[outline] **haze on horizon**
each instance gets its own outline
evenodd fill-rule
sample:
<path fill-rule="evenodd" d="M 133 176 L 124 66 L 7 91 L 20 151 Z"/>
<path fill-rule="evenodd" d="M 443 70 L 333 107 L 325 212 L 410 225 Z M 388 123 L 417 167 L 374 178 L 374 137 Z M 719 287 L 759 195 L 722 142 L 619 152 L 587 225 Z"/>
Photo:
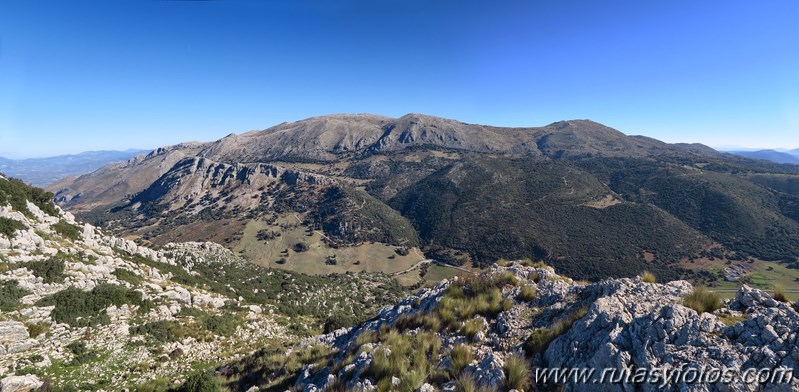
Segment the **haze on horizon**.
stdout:
<path fill-rule="evenodd" d="M 349 0 L 333 4 L 321 1 L 269 2 L 226 1 L 222 2 L 3 2 L 0 6 L 0 156 L 11 158 L 50 156 L 93 150 L 146 148 L 192 140 L 206 141 L 284 122 L 333 113 L 372 113 L 398 117 L 412 112 L 456 119 L 464 122 L 504 126 L 542 126 L 559 120 L 591 119 L 630 134 L 641 134 L 669 142 L 697 142 L 716 147 L 799 148 L 799 50 L 799 31 L 794 26 L 799 4 L 789 1 L 759 2 L 729 1 L 651 3 L 627 1 L 603 4 L 587 1 L 538 2 L 510 1 L 502 4 L 474 1 L 381 1 Z"/>

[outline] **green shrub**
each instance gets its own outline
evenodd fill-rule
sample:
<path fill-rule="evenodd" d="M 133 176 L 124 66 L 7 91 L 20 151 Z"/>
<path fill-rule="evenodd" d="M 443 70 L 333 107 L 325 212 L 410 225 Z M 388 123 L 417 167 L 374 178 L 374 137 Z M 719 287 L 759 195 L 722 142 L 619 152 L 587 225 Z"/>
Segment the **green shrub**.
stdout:
<path fill-rule="evenodd" d="M 409 314 L 404 314 L 397 318 L 397 319 L 394 323 L 394 328 L 400 331 L 411 330 L 421 328 L 430 331 L 437 332 L 442 329 L 442 323 L 439 317 L 435 314 L 425 314 L 421 312 Z"/>
<path fill-rule="evenodd" d="M 130 305 L 151 306 L 150 302 L 142 300 L 141 293 L 117 285 L 101 284 L 88 293 L 73 287 L 68 288 L 46 297 L 37 302 L 37 306 L 55 306 L 51 314 L 52 319 L 59 323 L 65 323 L 75 327 L 90 326 L 107 323 L 109 320 L 105 310 L 108 306 L 114 305 L 119 306 L 126 304 Z"/>
<path fill-rule="evenodd" d="M 507 285 L 514 286 L 518 285 L 518 281 L 516 277 L 512 272 L 508 271 L 504 271 L 492 277 L 493 282 L 496 287 L 500 288 Z"/>
<path fill-rule="evenodd" d="M 116 268 L 113 273 L 117 278 L 121 280 L 129 283 L 135 286 L 139 285 L 143 282 L 143 278 L 135 273 L 124 268 Z"/>
<path fill-rule="evenodd" d="M 75 241 L 79 240 L 82 236 L 82 231 L 78 227 L 63 220 L 60 221 L 50 227 L 57 233 L 68 239 Z"/>
<path fill-rule="evenodd" d="M 196 323 L 183 323 L 173 320 L 160 320 L 133 327 L 130 331 L 131 334 L 148 335 L 157 341 L 163 343 L 179 341 L 187 337 L 192 337 L 200 341 L 206 341 L 210 339 L 208 332 L 204 330 Z"/>
<path fill-rule="evenodd" d="M 453 347 L 450 353 L 451 364 L 450 371 L 450 376 L 454 378 L 458 377 L 462 373 L 463 369 L 467 366 L 473 361 L 474 357 L 470 346 L 462 344 Z"/>
<path fill-rule="evenodd" d="M 13 209 L 22 213 L 29 218 L 33 218 L 33 215 L 27 206 L 27 201 L 29 201 L 45 213 L 51 216 L 58 216 L 58 213 L 52 200 L 53 194 L 27 184 L 20 180 L 8 177 L 6 181 L 0 180 L 0 205 L 9 204 Z"/>
<path fill-rule="evenodd" d="M 773 298 L 776 300 L 782 302 L 788 302 L 785 291 L 784 286 L 778 284 L 774 286 Z"/>
<path fill-rule="evenodd" d="M 550 343 L 557 335 L 549 328 L 536 328 L 532 332 L 525 341 L 523 347 L 528 356 L 533 356 L 537 353 L 543 353 L 547 348 Z"/>
<path fill-rule="evenodd" d="M 64 273 L 65 267 L 65 262 L 57 256 L 55 256 L 45 260 L 29 262 L 26 266 L 36 276 L 42 278 L 44 283 L 59 283 L 63 282 L 66 276 Z"/>
<path fill-rule="evenodd" d="M 224 314 L 222 315 L 216 315 L 206 318 L 203 322 L 203 326 L 209 331 L 217 335 L 226 336 L 231 336 L 236 331 L 237 327 L 243 323 L 243 321 L 239 316 L 231 314 Z"/>
<path fill-rule="evenodd" d="M 356 337 L 355 345 L 358 347 L 362 346 L 366 344 L 373 343 L 379 341 L 379 337 L 377 333 L 373 331 L 366 331 L 361 333 Z"/>
<path fill-rule="evenodd" d="M 712 312 L 720 308 L 722 304 L 721 297 L 717 294 L 709 291 L 703 286 L 697 286 L 692 293 L 686 296 L 683 301 L 684 305 L 694 310 L 698 313 L 708 312 Z"/>
<path fill-rule="evenodd" d="M 19 287 L 18 281 L 14 280 L 8 280 L 0 283 L 0 311 L 9 312 L 17 309 L 20 304 L 20 299 L 27 295 L 31 294 L 31 292 L 23 288 Z"/>
<path fill-rule="evenodd" d="M 73 355 L 72 365 L 79 365 L 84 364 L 93 360 L 97 358 L 98 354 L 94 351 L 88 349 L 84 341 L 75 341 L 66 346 L 66 347 Z"/>
<path fill-rule="evenodd" d="M 325 320 L 323 330 L 325 334 L 330 333 L 338 329 L 351 327 L 358 323 L 359 319 L 352 315 L 341 314 L 337 313 L 330 316 Z"/>
<path fill-rule="evenodd" d="M 526 302 L 530 302 L 536 298 L 537 294 L 535 287 L 530 285 L 527 285 L 522 287 L 517 297 L 518 300 Z"/>
<path fill-rule="evenodd" d="M 43 323 L 32 323 L 26 325 L 28 330 L 29 335 L 31 338 L 35 338 L 49 331 L 50 325 Z"/>
<path fill-rule="evenodd" d="M 292 246 L 292 250 L 295 252 L 299 253 L 307 251 L 309 247 L 306 243 L 302 242 L 297 242 Z"/>
<path fill-rule="evenodd" d="M 528 388 L 530 384 L 531 366 L 525 359 L 516 355 L 514 355 L 506 359 L 504 367 L 506 379 L 505 384 L 507 390 L 513 389 L 518 390 L 524 390 Z"/>
<path fill-rule="evenodd" d="M 641 276 L 641 280 L 644 282 L 649 283 L 656 283 L 656 276 L 652 273 L 648 271 L 644 271 Z"/>
<path fill-rule="evenodd" d="M 574 323 L 586 315 L 588 310 L 586 305 L 571 312 L 564 318 L 556 322 L 549 328 L 538 328 L 533 331 L 523 344 L 523 348 L 527 355 L 532 357 L 537 353 L 543 353 L 548 347 L 551 342 L 556 338 L 569 330 Z"/>
<path fill-rule="evenodd" d="M 455 382 L 456 391 L 461 392 L 497 392 L 497 389 L 483 386 L 479 386 L 475 379 L 473 374 L 469 373 L 464 373 L 459 376 Z"/>
<path fill-rule="evenodd" d="M 522 265 L 527 267 L 540 268 L 545 268 L 546 264 L 542 261 L 533 262 L 531 259 L 527 258 L 522 261 Z"/>
<path fill-rule="evenodd" d="M 178 317 L 186 317 L 201 318 L 209 316 L 207 312 L 192 307 L 185 306 L 175 315 Z"/>
<path fill-rule="evenodd" d="M 473 340 L 477 334 L 483 330 L 484 326 L 484 320 L 477 318 L 476 318 L 465 321 L 461 329 L 461 333 L 466 337 L 471 340 Z"/>
<path fill-rule="evenodd" d="M 219 381 L 208 371 L 202 371 L 189 376 L 185 382 L 181 386 L 179 390 L 182 392 L 218 392 L 222 390 Z"/>
<path fill-rule="evenodd" d="M 14 235 L 17 230 L 23 230 L 27 227 L 23 223 L 13 219 L 2 217 L 0 217 L 0 234 L 10 238 Z"/>
<path fill-rule="evenodd" d="M 430 373 L 432 360 L 439 352 L 441 345 L 441 341 L 435 333 L 427 332 L 421 332 L 414 335 L 401 334 L 396 330 L 392 329 L 387 332 L 382 340 L 383 345 L 374 350 L 372 357 L 372 361 L 364 374 L 378 381 L 378 386 L 388 380 L 390 386 L 391 377 L 397 377 L 401 379 L 410 372 L 419 372 L 413 377 L 416 381 L 422 372 L 426 375 Z"/>
<path fill-rule="evenodd" d="M 511 263 L 507 260 L 503 258 L 501 258 L 496 261 L 496 263 L 497 265 L 503 267 L 508 267 Z"/>
<path fill-rule="evenodd" d="M 179 329 L 179 325 L 176 321 L 170 320 L 159 320 L 131 328 L 129 332 L 133 335 L 147 335 L 151 336 L 156 340 L 160 342 L 175 342 L 181 339 L 179 338 L 177 331 Z"/>

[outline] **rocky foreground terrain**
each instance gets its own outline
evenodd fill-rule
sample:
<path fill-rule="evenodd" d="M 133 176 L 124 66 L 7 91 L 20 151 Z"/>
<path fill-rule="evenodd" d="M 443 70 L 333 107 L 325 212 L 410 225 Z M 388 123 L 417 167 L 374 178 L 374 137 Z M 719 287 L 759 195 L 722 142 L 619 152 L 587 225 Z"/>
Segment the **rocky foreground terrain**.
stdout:
<path fill-rule="evenodd" d="M 433 288 L 422 290 L 395 306 L 383 309 L 376 317 L 352 329 L 344 329 L 310 339 L 278 356 L 258 355 L 218 370 L 263 386 L 266 390 L 445 391 L 546 390 L 590 391 L 672 390 L 678 391 L 790 391 L 799 389 L 799 380 L 788 377 L 763 383 L 742 380 L 748 368 L 772 375 L 780 368 L 795 369 L 799 366 L 799 317 L 795 305 L 775 300 L 767 293 L 744 286 L 733 300 L 712 304 L 718 299 L 682 280 L 661 284 L 644 282 L 641 278 L 608 280 L 592 284 L 579 283 L 558 275 L 548 266 L 527 262 L 499 264 L 483 276 L 444 282 Z M 633 375 L 642 369 L 709 371 L 716 369 L 727 372 L 728 382 L 700 383 L 658 380 L 652 385 L 635 378 L 617 378 L 601 384 L 565 381 L 534 385 L 535 369 L 595 368 L 595 381 L 604 367 Z M 304 358 L 305 365 L 292 364 L 292 358 Z M 299 369 L 287 377 L 286 368 Z"/>
<path fill-rule="evenodd" d="M 265 345 L 289 343 L 318 330 L 327 318 L 357 321 L 405 295 L 399 285 L 387 276 L 375 274 L 354 274 L 326 277 L 314 277 L 253 266 L 219 245 L 208 243 L 169 244 L 157 251 L 108 235 L 88 224 L 82 224 L 50 202 L 48 194 L 0 176 L 0 391 L 15 391 L 42 387 L 46 390 L 119 390 L 127 387 L 139 390 L 162 390 L 182 382 L 196 370 L 235 360 Z"/>

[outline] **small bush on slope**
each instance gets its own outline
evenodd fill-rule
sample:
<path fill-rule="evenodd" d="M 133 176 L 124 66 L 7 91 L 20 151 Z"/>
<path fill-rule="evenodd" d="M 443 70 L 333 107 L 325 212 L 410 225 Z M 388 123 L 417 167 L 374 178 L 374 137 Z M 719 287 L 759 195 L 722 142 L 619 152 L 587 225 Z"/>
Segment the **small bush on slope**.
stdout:
<path fill-rule="evenodd" d="M 50 227 L 57 233 L 70 240 L 75 241 L 79 240 L 82 236 L 81 231 L 78 227 L 63 220 L 62 220 Z"/>
<path fill-rule="evenodd" d="M 422 385 L 410 385 L 409 381 L 419 381 L 420 377 L 418 377 L 420 373 L 429 374 L 431 370 L 431 358 L 439 353 L 441 342 L 436 334 L 428 332 L 421 332 L 415 335 L 404 335 L 394 330 L 390 330 L 382 341 L 383 345 L 374 351 L 372 361 L 365 374 L 377 380 L 379 385 L 388 381 L 390 386 L 391 377 L 397 377 L 412 391 Z M 425 376 L 420 379 L 424 381 Z"/>
<path fill-rule="evenodd" d="M 557 322 L 551 328 L 541 328 L 535 329 L 525 341 L 523 347 L 528 356 L 533 356 L 537 353 L 543 353 L 554 339 L 568 331 L 575 322 L 587 314 L 588 307 L 581 307 L 571 313 L 565 318 Z"/>
<path fill-rule="evenodd" d="M 29 218 L 33 218 L 33 215 L 27 206 L 27 200 L 35 205 L 45 213 L 51 216 L 58 216 L 58 213 L 52 200 L 53 194 L 38 188 L 27 185 L 23 181 L 13 178 L 9 178 L 5 180 L 0 179 L 0 205 L 9 204 L 15 211 L 19 211 Z"/>
<path fill-rule="evenodd" d="M 4 235 L 5 237 L 10 238 L 14 235 L 17 230 L 21 230 L 25 229 L 25 225 L 18 221 L 10 218 L 0 217 L 0 235 Z"/>
<path fill-rule="evenodd" d="M 20 299 L 32 292 L 20 287 L 18 281 L 14 280 L 10 280 L 0 283 L 0 311 L 8 312 L 16 309 L 20 304 Z"/>
<path fill-rule="evenodd" d="M 120 306 L 126 304 L 144 306 L 151 305 L 146 301 L 142 300 L 141 293 L 120 286 L 108 284 L 100 284 L 88 293 L 73 287 L 68 288 L 46 297 L 37 302 L 37 306 L 55 306 L 50 316 L 57 322 L 68 324 L 73 327 L 90 326 L 109 322 L 105 309 L 112 305 Z"/>
<path fill-rule="evenodd" d="M 179 389 L 180 392 L 217 392 L 222 390 L 219 382 L 209 371 L 203 371 L 194 374 L 189 377 Z"/>
<path fill-rule="evenodd" d="M 788 300 L 786 296 L 784 286 L 780 285 L 775 285 L 773 294 L 773 298 L 778 301 L 783 302 L 788 302 Z"/>
<path fill-rule="evenodd" d="M 463 323 L 463 327 L 461 329 L 461 333 L 470 340 L 472 340 L 476 337 L 478 333 L 482 331 L 484 327 L 484 323 L 482 319 L 476 318 L 468 320 Z"/>
<path fill-rule="evenodd" d="M 113 273 L 117 278 L 121 280 L 129 283 L 135 286 L 139 285 L 143 282 L 143 278 L 135 273 L 124 268 L 116 268 Z"/>
<path fill-rule="evenodd" d="M 460 344 L 452 348 L 450 352 L 451 366 L 450 371 L 450 375 L 452 378 L 456 378 L 462 373 L 463 369 L 467 366 L 473 361 L 474 357 L 470 347 L 464 344 Z"/>
<path fill-rule="evenodd" d="M 510 357 L 506 360 L 504 368 L 506 379 L 505 383 L 506 385 L 506 389 L 525 390 L 530 384 L 531 379 L 530 378 L 531 374 L 530 370 L 531 366 L 524 358 L 515 355 Z"/>
<path fill-rule="evenodd" d="M 66 276 L 64 273 L 65 268 L 65 264 L 63 260 L 56 256 L 45 260 L 29 262 L 26 266 L 36 276 L 42 278 L 44 283 L 59 283 L 63 282 Z"/>
<path fill-rule="evenodd" d="M 525 285 L 527 286 L 522 287 L 518 296 L 517 297 L 518 300 L 526 302 L 529 302 L 535 299 L 537 294 L 536 291 L 535 287 L 530 285 Z"/>
<path fill-rule="evenodd" d="M 696 286 L 693 292 L 684 298 L 684 305 L 694 310 L 698 313 L 708 312 L 712 312 L 720 308 L 722 304 L 720 296 L 717 294 L 709 291 L 703 286 Z"/>

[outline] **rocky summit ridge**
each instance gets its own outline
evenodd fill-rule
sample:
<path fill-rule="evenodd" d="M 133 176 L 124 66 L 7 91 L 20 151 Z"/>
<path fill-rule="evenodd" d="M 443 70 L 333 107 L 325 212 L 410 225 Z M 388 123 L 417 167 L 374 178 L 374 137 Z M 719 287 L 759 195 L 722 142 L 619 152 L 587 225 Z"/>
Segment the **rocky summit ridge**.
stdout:
<path fill-rule="evenodd" d="M 773 382 L 743 381 L 744 375 L 750 368 L 768 375 L 799 367 L 799 314 L 795 305 L 778 301 L 762 291 L 743 286 L 733 300 L 725 300 L 717 311 L 699 312 L 685 305 L 686 298 L 697 290 L 687 281 L 675 281 L 662 284 L 644 282 L 641 278 L 613 279 L 591 284 L 582 283 L 557 275 L 551 267 L 524 262 L 515 262 L 493 268 L 483 276 L 442 282 L 433 288 L 422 290 L 393 307 L 383 309 L 377 316 L 359 326 L 306 340 L 298 349 L 330 353 L 299 371 L 292 389 L 306 391 L 339 390 L 371 391 L 376 390 L 424 391 L 515 390 L 547 390 L 559 385 L 567 391 L 656 391 L 791 391 L 799 389 L 799 379 L 789 377 Z M 536 371 L 555 368 L 594 369 L 594 381 L 602 369 L 614 369 L 621 374 L 633 375 L 641 369 L 658 369 L 665 372 L 681 369 L 684 373 L 728 371 L 729 382 L 679 382 L 680 378 L 650 384 L 634 378 L 620 378 L 603 383 L 565 381 L 533 384 Z"/>

